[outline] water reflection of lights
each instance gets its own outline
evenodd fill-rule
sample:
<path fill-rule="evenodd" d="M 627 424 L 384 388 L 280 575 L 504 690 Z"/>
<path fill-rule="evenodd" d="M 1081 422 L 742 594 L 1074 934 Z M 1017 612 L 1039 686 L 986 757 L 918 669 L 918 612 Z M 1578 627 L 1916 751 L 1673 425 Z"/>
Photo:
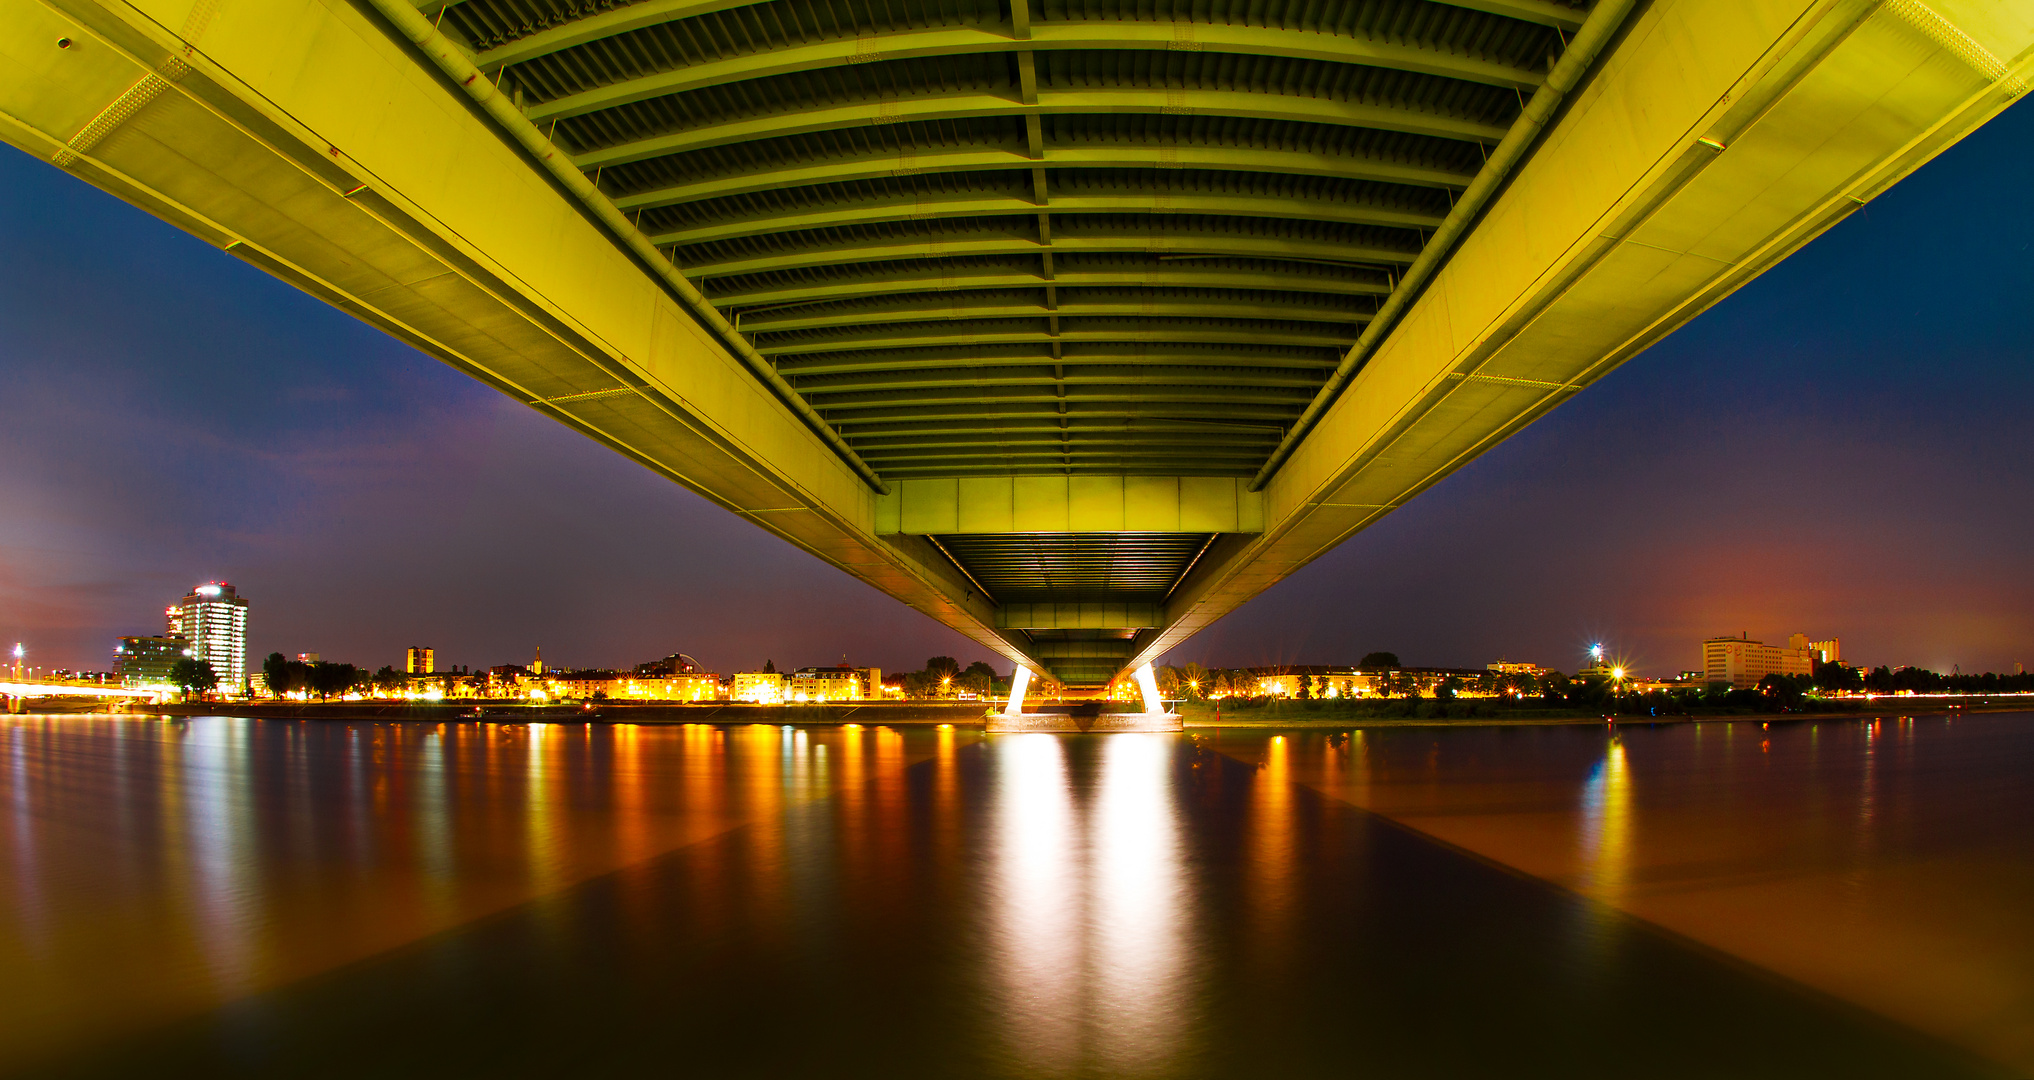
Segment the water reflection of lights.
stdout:
<path fill-rule="evenodd" d="M 1273 736 L 1266 745 L 1264 765 L 1253 781 L 1251 795 L 1248 885 L 1255 943 L 1265 957 L 1278 961 L 1290 944 L 1285 935 L 1291 916 L 1295 851 L 1290 744 L 1284 736 Z"/>
<path fill-rule="evenodd" d="M 8 772 L 14 828 L 12 839 L 12 873 L 16 890 L 16 913 L 25 941 L 40 952 L 47 932 L 47 916 L 41 890 L 40 860 L 36 842 L 36 816 L 32 795 L 28 749 L 25 744 L 27 733 L 24 726 L 17 724 L 10 729 L 10 759 Z"/>
<path fill-rule="evenodd" d="M 456 871 L 452 838 L 452 813 L 445 782 L 444 741 L 442 730 L 434 730 L 424 735 L 414 806 L 417 856 L 422 877 L 421 890 L 428 913 L 434 919 L 448 918 L 454 909 L 453 885 Z M 298 747 L 297 757 L 301 760 L 305 756 Z"/>
<path fill-rule="evenodd" d="M 1620 902 L 1625 887 L 1631 847 L 1631 781 L 1622 740 L 1614 738 L 1584 788 L 1581 862 L 1584 868 L 1584 891 L 1612 904 Z"/>
<path fill-rule="evenodd" d="M 216 989 L 231 993 L 245 988 L 253 982 L 255 959 L 250 933 L 258 923 L 260 896 L 252 865 L 259 855 L 254 849 L 246 761 L 248 720 L 222 718 L 195 719 L 186 730 L 183 751 L 183 787 L 190 811 L 190 833 L 194 857 L 193 900 L 205 961 Z"/>
<path fill-rule="evenodd" d="M 990 908 L 1000 986 L 998 1018 L 1015 1071 L 1045 1076 L 1089 1069 L 1115 1077 L 1169 1072 L 1190 1038 L 1186 1029 L 1192 991 L 1188 974 L 1183 830 L 1171 770 L 1176 739 L 1169 735 L 1124 733 L 1100 741 L 1100 760 L 1091 802 L 1077 796 L 1075 777 L 1091 775 L 1069 764 L 1069 742 L 1045 733 L 999 736 L 989 745 L 997 784 Z"/>
<path fill-rule="evenodd" d="M 1000 954 L 992 967 L 1002 979 L 1000 1013 L 1008 1052 L 1030 1072 L 1048 1074 L 1069 1072 L 1078 1062 L 1080 1032 L 1081 944 L 1077 933 L 1079 890 L 1074 812 L 1062 740 L 1050 734 L 1015 734 L 991 742 L 996 778 L 996 865 L 991 884 L 992 928 Z"/>
<path fill-rule="evenodd" d="M 1112 735 L 1104 746 L 1102 782 L 1091 827 L 1097 966 L 1098 1014 L 1107 1018 L 1099 1033 L 1097 1056 L 1105 1073 L 1116 1076 L 1163 1071 L 1170 1052 L 1180 1046 L 1188 1009 L 1181 978 L 1185 965 L 1183 878 L 1180 827 L 1170 771 L 1173 737 L 1156 734 Z"/>

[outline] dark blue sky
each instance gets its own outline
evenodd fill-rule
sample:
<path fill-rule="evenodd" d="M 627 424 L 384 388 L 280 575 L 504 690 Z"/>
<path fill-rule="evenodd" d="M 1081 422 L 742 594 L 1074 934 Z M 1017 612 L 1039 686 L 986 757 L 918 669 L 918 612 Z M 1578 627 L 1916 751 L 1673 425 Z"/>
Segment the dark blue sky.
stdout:
<path fill-rule="evenodd" d="M 523 661 L 539 643 L 551 663 L 612 666 L 686 650 L 722 671 L 852 660 L 900 670 L 938 653 L 987 658 L 966 639 L 408 348 L 36 160 L 0 147 L 0 640 L 23 640 L 45 666 L 103 667 L 118 634 L 162 631 L 161 606 L 204 578 L 232 580 L 252 602 L 252 651 L 312 651 L 370 666 L 399 662 L 404 645 L 434 644 L 442 664 Z M 1409 663 L 1480 665 L 1502 655 L 1574 670 L 1582 647 L 1600 638 L 1652 673 L 1695 665 L 1699 638 L 1717 634 L 1841 636 L 1847 660 L 1985 671 L 2034 661 L 2034 429 L 2027 422 L 2034 294 L 2033 108 L 2023 103 L 1680 333 L 1174 653 L 1216 665 L 1346 661 L 1387 648 Z"/>

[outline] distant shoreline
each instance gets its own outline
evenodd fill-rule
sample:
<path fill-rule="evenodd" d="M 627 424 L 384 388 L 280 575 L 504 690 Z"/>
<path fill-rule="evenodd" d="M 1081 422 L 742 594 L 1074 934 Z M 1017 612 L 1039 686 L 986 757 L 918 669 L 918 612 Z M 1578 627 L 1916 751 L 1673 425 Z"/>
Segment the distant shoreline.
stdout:
<path fill-rule="evenodd" d="M 135 712 L 186 717 L 224 715 L 257 719 L 329 720 L 378 722 L 617 723 L 657 724 L 666 723 L 847 725 L 852 724 L 982 724 L 985 706 L 981 703 L 902 702 L 766 705 L 727 702 L 670 704 L 598 703 L 587 706 L 536 706 L 505 702 L 449 702 L 397 703 L 351 702 L 268 704 L 203 702 L 156 705 Z"/>
<path fill-rule="evenodd" d="M 1300 729 L 1415 727 L 1545 726 L 1612 723 L 1623 726 L 1698 723 L 1759 723 L 1878 719 L 1921 714 L 2034 712 L 2034 701 L 1977 701 L 1919 696 L 1888 705 L 1882 700 L 1858 705 L 1868 707 L 1810 712 L 1755 713 L 1751 712 L 1712 712 L 1666 715 L 1610 715 L 1606 713 L 1563 709 L 1521 710 L 1525 715 L 1394 717 L 1368 715 L 1352 710 L 1336 715 L 1306 716 L 1303 703 L 1281 702 L 1269 708 L 1243 708 L 1217 720 L 1212 705 L 1193 705 L 1183 709 L 1183 726 L 1189 729 L 1229 728 Z M 1334 705 L 1320 702 L 1320 712 L 1332 712 Z"/>
<path fill-rule="evenodd" d="M 221 716 L 281 720 L 442 723 L 751 724 L 817 726 L 871 725 L 981 727 L 986 721 L 981 703 L 910 702 L 825 705 L 757 705 L 742 703 L 648 705 L 603 703 L 592 708 L 488 704 L 476 718 L 472 703 L 379 703 L 353 702 L 266 704 L 216 703 L 165 703 L 125 714 L 182 717 Z M 1270 708 L 1242 708 L 1216 719 L 1216 709 L 1204 703 L 1180 709 L 1186 729 L 1345 729 L 1362 728 L 1603 725 L 1613 719 L 1602 714 L 1568 710 L 1532 710 L 1530 715 L 1399 717 L 1364 716 L 1353 711 L 1335 715 L 1310 715 L 1299 702 L 1283 702 Z M 2032 712 L 2034 702 L 1985 702 L 1967 703 L 1916 697 L 1891 706 L 1807 713 L 1757 713 L 1614 717 L 1614 724 L 1625 726 L 1697 723 L 1759 723 L 1877 719 L 1916 714 Z"/>

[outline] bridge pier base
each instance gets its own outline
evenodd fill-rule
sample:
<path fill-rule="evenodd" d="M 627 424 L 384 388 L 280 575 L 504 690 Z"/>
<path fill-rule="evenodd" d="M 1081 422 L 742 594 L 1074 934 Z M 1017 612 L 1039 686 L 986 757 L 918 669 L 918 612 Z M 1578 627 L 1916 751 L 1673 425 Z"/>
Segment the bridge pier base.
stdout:
<path fill-rule="evenodd" d="M 1049 732 L 1070 733 L 1145 732 L 1176 732 L 1184 730 L 1181 718 L 1177 713 L 1101 713 L 1097 707 L 1092 709 L 1078 707 L 1064 712 L 1011 714 L 1007 713 L 991 714 L 985 730 L 989 733 Z"/>

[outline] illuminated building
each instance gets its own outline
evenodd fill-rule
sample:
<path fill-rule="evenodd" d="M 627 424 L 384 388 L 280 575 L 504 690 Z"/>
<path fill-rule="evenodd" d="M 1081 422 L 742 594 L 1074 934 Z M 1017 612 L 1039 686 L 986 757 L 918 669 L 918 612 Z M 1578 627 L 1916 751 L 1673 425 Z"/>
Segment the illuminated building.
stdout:
<path fill-rule="evenodd" d="M 624 676 L 617 679 L 608 691 L 610 698 L 620 699 L 654 701 L 698 702 L 719 700 L 721 695 L 720 679 L 716 673 L 694 671 L 689 673 L 648 677 Z"/>
<path fill-rule="evenodd" d="M 321 662 L 321 654 L 314 652 L 301 652 L 296 656 L 297 662 L 308 664 L 313 664 Z"/>
<path fill-rule="evenodd" d="M 544 667 L 541 655 L 541 647 L 536 647 L 535 658 L 529 668 L 530 673 L 535 675 L 540 676 L 544 673 Z"/>
<path fill-rule="evenodd" d="M 784 674 L 773 672 L 739 672 L 734 674 L 730 696 L 732 700 L 769 704 L 778 704 L 785 700 L 786 682 Z"/>
<path fill-rule="evenodd" d="M 483 697 L 504 697 L 517 693 L 520 686 L 530 675 L 529 670 L 522 665 L 496 665 L 488 669 L 481 680 Z"/>
<path fill-rule="evenodd" d="M 1358 697 L 1377 692 L 1377 680 L 1374 674 L 1366 674 L 1354 668 L 1319 665 L 1295 665 L 1245 669 L 1254 680 L 1254 696 L 1298 697 L 1303 679 L 1309 696 L 1341 697 Z"/>
<path fill-rule="evenodd" d="M 121 638 L 116 654 L 116 666 L 123 686 L 131 688 L 169 685 L 171 666 L 179 659 L 195 655 L 191 643 L 181 637 L 163 636 L 130 636 Z"/>
<path fill-rule="evenodd" d="M 1473 696 L 1485 672 L 1475 669 L 1431 668 L 1398 668 L 1387 671 L 1365 672 L 1352 667 L 1325 665 L 1290 665 L 1244 669 L 1251 688 L 1240 691 L 1245 695 L 1298 698 L 1303 680 L 1309 697 L 1337 699 L 1351 697 L 1358 698 L 1387 693 L 1386 679 L 1417 688 L 1419 696 L 1432 696 L 1436 687 L 1449 678 L 1458 680 L 1462 696 Z"/>
<path fill-rule="evenodd" d="M 551 676 L 542 680 L 543 687 L 551 696 L 564 698 L 587 699 L 600 695 L 613 696 L 613 689 L 617 681 L 617 673 L 609 670 L 581 670 L 555 673 Z"/>
<path fill-rule="evenodd" d="M 1780 647 L 1767 645 L 1744 636 L 1737 638 L 1722 637 L 1705 640 L 1702 644 L 1705 678 L 1708 683 L 1726 683 L 1736 688 L 1753 688 L 1767 675 L 1809 675 L 1813 673 L 1814 656 L 1802 635 L 1794 635 L 1802 647 Z"/>
<path fill-rule="evenodd" d="M 798 702 L 818 702 L 863 700 L 865 690 L 881 687 L 880 669 L 859 669 L 844 665 L 826 667 L 804 667 L 790 674 L 784 690 L 784 700 Z"/>
<path fill-rule="evenodd" d="M 1546 669 L 1537 664 L 1522 662 L 1511 662 L 1501 658 L 1499 660 L 1486 666 L 1487 671 L 1498 674 L 1522 674 L 1537 677 L 1546 675 Z"/>
<path fill-rule="evenodd" d="M 652 677 L 696 674 L 703 672 L 704 666 L 694 658 L 682 653 L 672 653 L 661 659 L 636 665 L 633 670 L 636 677 Z"/>
<path fill-rule="evenodd" d="M 429 647 L 414 646 L 407 649 L 405 655 L 405 674 L 434 674 L 434 650 Z"/>
<path fill-rule="evenodd" d="M 210 665 L 221 687 L 237 693 L 247 684 L 246 639 L 248 623 L 248 605 L 228 582 L 210 582 L 200 585 L 178 602 L 166 609 L 169 636 L 189 641 L 193 657 Z"/>
<path fill-rule="evenodd" d="M 1789 648 L 1803 649 L 1812 654 L 1812 663 L 1817 664 L 1841 662 L 1840 649 L 1840 639 L 1834 638 L 1821 641 L 1808 641 L 1805 634 L 1794 634 L 1789 639 Z"/>

